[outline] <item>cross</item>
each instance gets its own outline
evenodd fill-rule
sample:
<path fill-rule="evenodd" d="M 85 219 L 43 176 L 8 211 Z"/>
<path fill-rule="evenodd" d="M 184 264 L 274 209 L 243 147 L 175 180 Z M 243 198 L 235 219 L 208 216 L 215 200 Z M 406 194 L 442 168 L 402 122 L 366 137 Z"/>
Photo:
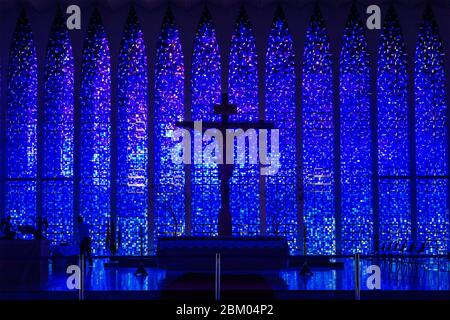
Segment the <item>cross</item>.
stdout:
<path fill-rule="evenodd" d="M 214 128 L 220 130 L 223 136 L 226 136 L 226 129 L 241 129 L 245 131 L 249 129 L 274 129 L 274 124 L 265 122 L 261 120 L 257 122 L 229 122 L 229 116 L 237 113 L 237 105 L 229 103 L 228 97 L 228 93 L 222 93 L 222 99 L 221 104 L 214 106 L 214 113 L 222 116 L 220 122 L 202 122 L 202 130 L 205 131 Z M 232 219 L 230 207 L 229 181 L 232 175 L 234 168 L 234 164 L 226 164 L 226 148 L 223 148 L 223 164 L 218 164 L 221 198 L 221 206 L 218 218 L 218 233 L 220 237 L 228 237 L 232 236 Z M 193 129 L 194 125 L 194 121 L 182 121 L 175 124 L 179 127 Z"/>

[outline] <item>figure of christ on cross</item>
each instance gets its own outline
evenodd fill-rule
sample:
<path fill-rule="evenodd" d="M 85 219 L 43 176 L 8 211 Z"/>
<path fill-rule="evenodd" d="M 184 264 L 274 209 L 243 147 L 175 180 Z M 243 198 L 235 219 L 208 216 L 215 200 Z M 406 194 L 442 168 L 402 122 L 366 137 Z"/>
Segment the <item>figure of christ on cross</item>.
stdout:
<path fill-rule="evenodd" d="M 219 209 L 218 222 L 218 233 L 219 237 L 232 237 L 232 217 L 230 207 L 230 201 L 229 182 L 234 170 L 234 164 L 227 164 L 226 148 L 223 148 L 223 164 L 218 164 L 219 177 L 220 181 L 221 203 L 221 208 Z M 219 130 L 223 136 L 226 136 L 226 129 L 241 129 L 245 131 L 249 129 L 274 129 L 274 124 L 262 121 L 256 122 L 229 122 L 229 116 L 237 113 L 237 106 L 228 102 L 228 93 L 222 93 L 222 100 L 220 105 L 214 105 L 214 113 L 221 115 L 221 122 L 202 122 L 202 130 L 215 129 Z M 194 121 L 182 121 L 175 124 L 179 127 L 189 129 L 194 129 Z"/>

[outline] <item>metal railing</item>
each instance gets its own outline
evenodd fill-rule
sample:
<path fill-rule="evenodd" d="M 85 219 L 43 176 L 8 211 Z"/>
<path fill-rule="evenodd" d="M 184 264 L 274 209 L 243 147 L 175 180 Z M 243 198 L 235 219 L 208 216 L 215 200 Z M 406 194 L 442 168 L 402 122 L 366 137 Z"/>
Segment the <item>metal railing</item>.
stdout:
<path fill-rule="evenodd" d="M 373 275 L 367 272 L 368 267 L 375 266 L 379 268 L 382 286 L 374 289 L 390 291 L 406 291 L 410 290 L 437 291 L 446 291 L 450 294 L 450 257 L 442 255 L 391 253 L 372 255 L 357 254 L 351 255 L 287 257 L 288 263 L 283 270 L 261 271 L 268 260 L 275 258 L 259 256 L 250 258 L 243 255 L 229 255 L 218 252 L 214 256 L 208 257 L 209 268 L 195 271 L 201 274 L 214 276 L 214 299 L 218 301 L 222 299 L 223 288 L 222 283 L 226 284 L 230 274 L 240 274 L 239 265 L 234 269 L 229 268 L 231 261 L 242 261 L 253 258 L 255 263 L 261 264 L 261 270 L 253 271 L 254 275 L 259 272 L 275 274 L 285 270 L 295 276 L 297 281 L 305 283 L 309 281 L 313 284 L 317 277 L 326 277 L 325 272 L 331 273 L 330 281 L 336 281 L 336 273 L 346 283 L 342 288 L 337 283 L 332 290 L 339 291 L 354 290 L 353 296 L 354 300 L 366 299 L 371 296 L 368 291 L 373 289 L 366 286 L 366 280 Z M 104 265 L 108 263 L 113 264 L 113 256 L 105 256 L 96 259 L 96 266 L 101 265 L 103 269 L 87 268 L 85 255 L 72 257 L 58 257 L 50 256 L 33 258 L 21 256 L 0 257 L 0 265 L 6 265 L 8 261 L 13 261 L 12 266 L 22 265 L 27 261 L 41 260 L 50 269 L 58 264 L 60 268 L 51 275 L 57 276 L 59 287 L 50 289 L 45 286 L 43 288 L 14 286 L 12 281 L 7 290 L 28 292 L 38 290 L 44 291 L 48 290 L 77 292 L 77 299 L 82 300 L 86 299 L 86 292 L 102 290 L 106 291 L 137 290 L 141 289 L 126 288 L 128 282 L 114 278 L 104 278 Z M 68 290 L 64 285 L 68 278 L 74 274 L 68 274 L 66 268 L 71 265 L 79 267 L 78 278 L 79 286 L 74 290 Z M 305 291 L 330 290 L 318 287 L 297 286 L 286 290 L 294 292 Z M 147 270 L 147 274 L 141 277 L 141 281 L 146 281 L 144 277 L 152 277 L 158 265 L 152 267 L 147 264 L 142 264 Z M 343 266 L 317 267 L 318 263 L 326 262 L 343 261 Z M 308 261 L 311 274 L 301 274 L 302 261 Z M 138 276 L 133 273 L 135 267 L 122 278 L 127 280 Z M 100 289 L 91 284 L 101 280 L 108 284 Z M 126 271 L 117 271 L 120 266 L 110 266 L 109 271 L 120 272 Z M 137 256 L 131 263 L 143 263 Z M 153 291 L 164 291 L 164 285 L 160 286 Z M 200 286 L 195 287 L 191 290 L 206 290 Z M 163 284 L 168 278 L 164 276 L 160 280 Z M 145 257 L 153 260 L 157 261 L 157 257 Z M 2 293 L 2 286 L 0 281 L 0 297 Z M 252 270 L 246 270 L 247 274 L 252 274 Z M 128 265 L 127 270 L 133 268 Z M 0 276 L 7 277 L 7 273 Z M 225 290 L 230 290 L 228 285 Z"/>

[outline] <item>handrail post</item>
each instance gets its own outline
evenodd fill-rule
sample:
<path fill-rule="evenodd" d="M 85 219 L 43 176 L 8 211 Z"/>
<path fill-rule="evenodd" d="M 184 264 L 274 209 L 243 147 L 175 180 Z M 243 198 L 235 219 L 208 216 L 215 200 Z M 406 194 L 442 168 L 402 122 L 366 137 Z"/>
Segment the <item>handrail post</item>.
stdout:
<path fill-rule="evenodd" d="M 221 257 L 220 253 L 216 253 L 215 262 L 215 300 L 218 301 L 220 300 L 220 293 L 221 287 L 220 289 L 221 281 Z"/>
<path fill-rule="evenodd" d="M 79 296 L 79 300 L 84 300 L 85 279 L 85 258 L 84 254 L 80 254 L 79 260 L 80 266 L 80 283 Z"/>
<path fill-rule="evenodd" d="M 355 300 L 360 300 L 360 258 L 360 254 L 358 253 L 356 253 L 354 259 L 354 267 L 355 285 Z"/>

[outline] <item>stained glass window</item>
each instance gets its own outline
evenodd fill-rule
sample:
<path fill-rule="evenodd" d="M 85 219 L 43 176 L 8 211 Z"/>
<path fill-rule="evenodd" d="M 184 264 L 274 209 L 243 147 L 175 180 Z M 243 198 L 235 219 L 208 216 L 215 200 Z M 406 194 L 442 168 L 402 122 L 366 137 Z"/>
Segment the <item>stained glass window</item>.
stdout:
<path fill-rule="evenodd" d="M 245 11 L 242 11 L 238 18 L 231 41 L 229 69 L 229 101 L 237 106 L 238 114 L 230 117 L 230 121 L 257 121 L 259 116 L 258 111 L 258 76 L 256 47 L 255 40 L 251 26 Z M 251 164 L 246 160 L 245 164 L 236 164 L 230 182 L 231 207 L 233 226 L 233 234 L 238 235 L 254 235 L 259 234 L 260 229 L 259 208 L 259 165 L 255 164 Z M 248 146 L 246 149 L 246 158 L 248 159 Z"/>
<path fill-rule="evenodd" d="M 281 236 L 285 236 L 288 240 L 290 249 L 293 253 L 297 248 L 297 190 L 296 147 L 296 91 L 295 62 L 293 40 L 286 21 L 282 13 L 278 13 L 274 20 L 269 34 L 265 70 L 265 105 L 266 120 L 274 123 L 279 132 L 280 169 L 275 174 L 266 176 L 266 196 L 267 228 L 268 234 Z M 273 148 L 270 145 L 269 154 Z"/>
<path fill-rule="evenodd" d="M 73 235 L 73 173 L 74 95 L 74 61 L 67 27 L 61 13 L 59 11 L 50 32 L 45 63 L 44 103 L 43 136 L 44 134 L 43 149 L 43 215 L 48 221 L 47 238 L 53 243 L 70 243 Z"/>
<path fill-rule="evenodd" d="M 416 143 L 417 197 L 418 219 L 418 239 L 427 243 L 428 253 L 433 254 L 443 254 L 447 253 L 449 233 L 448 229 L 449 219 L 447 205 L 448 176 L 447 121 L 447 112 L 444 61 L 444 51 L 437 24 L 429 7 L 424 17 L 424 21 L 419 30 L 415 59 L 415 114 L 416 123 L 415 132 Z"/>
<path fill-rule="evenodd" d="M 378 172 L 380 177 L 379 186 L 379 198 L 380 210 L 379 214 L 380 224 L 379 237 L 381 241 L 402 240 L 408 240 L 411 232 L 410 205 L 410 198 L 409 159 L 410 155 L 408 139 L 407 73 L 406 58 L 406 51 L 399 22 L 392 7 L 387 16 L 382 29 L 378 54 L 377 92 L 378 115 Z"/>
<path fill-rule="evenodd" d="M 80 211 L 86 222 L 91 228 L 93 254 L 105 254 L 107 232 L 110 215 L 110 157 L 111 129 L 110 125 L 111 115 L 111 85 L 110 54 L 106 34 L 99 14 L 96 10 L 90 21 L 84 45 L 82 61 L 82 74 L 80 98 L 81 109 L 80 174 Z"/>
<path fill-rule="evenodd" d="M 142 242 L 144 254 L 147 249 L 147 219 L 148 207 L 147 200 L 148 196 L 147 173 L 148 152 L 147 147 L 147 106 L 148 84 L 147 61 L 143 34 L 136 14 L 133 9 L 128 18 L 122 40 L 119 56 L 117 102 L 118 112 L 118 131 L 117 196 L 117 215 L 119 230 L 119 254 L 134 255 L 140 254 L 140 247 Z"/>
<path fill-rule="evenodd" d="M 304 216 L 307 238 L 307 254 L 335 254 L 335 229 L 334 206 L 334 180 L 333 163 L 334 137 L 332 91 L 332 63 L 327 32 L 323 19 L 318 9 L 316 9 L 311 19 L 306 35 L 304 54 L 303 71 L 302 110 L 303 126 L 303 170 L 304 192 Z"/>
<path fill-rule="evenodd" d="M 34 225 L 36 217 L 36 187 L 37 165 L 36 161 L 37 151 L 37 57 L 35 45 L 31 28 L 24 12 L 23 12 L 18 20 L 13 37 L 11 50 L 9 55 L 6 126 L 7 135 L 6 148 L 7 165 L 6 202 L 6 215 L 11 216 L 13 225 Z"/>
<path fill-rule="evenodd" d="M 185 221 L 184 186 L 185 178 L 183 164 L 175 164 L 171 158 L 171 152 L 176 142 L 172 139 L 176 121 L 183 121 L 184 111 L 184 64 L 179 32 L 171 12 L 168 12 L 163 22 L 156 55 L 155 80 L 155 193 L 155 212 L 157 235 L 173 236 L 184 233 Z"/>
<path fill-rule="evenodd" d="M 342 207 L 342 250 L 344 254 L 362 253 L 367 255 L 372 248 L 373 222 L 371 211 L 372 206 L 371 199 L 371 165 L 370 102 L 370 78 L 369 59 L 366 38 L 363 24 L 357 13 L 356 8 L 352 6 L 352 11 L 345 27 L 340 58 L 340 99 L 341 171 Z"/>
<path fill-rule="evenodd" d="M 339 78 L 339 106 L 333 106 L 332 59 L 326 25 L 317 7 L 306 31 L 303 66 L 296 66 L 293 40 L 283 14 L 279 11 L 273 21 L 267 44 L 264 79 L 265 120 L 273 122 L 280 133 L 279 152 L 269 143 L 269 153 L 280 154 L 281 166 L 276 174 L 264 177 L 266 190 L 260 191 L 260 165 L 236 164 L 230 183 L 230 196 L 234 235 L 256 235 L 260 233 L 260 196 L 265 203 L 268 234 L 287 237 L 292 254 L 297 250 L 297 206 L 303 202 L 307 254 L 332 254 L 336 253 L 335 201 L 342 201 L 342 253 L 370 253 L 373 248 L 373 238 L 378 234 L 381 241 L 410 240 L 413 227 L 411 216 L 411 185 L 417 185 L 417 239 L 427 244 L 427 254 L 446 254 L 449 247 L 447 108 L 444 51 L 437 24 L 429 7 L 419 30 L 414 61 L 414 96 L 415 128 L 409 127 L 414 106 L 408 106 L 408 79 L 406 51 L 399 21 L 393 9 L 389 10 L 380 35 L 377 69 L 377 141 L 372 140 L 370 126 L 370 66 L 364 23 L 353 6 L 345 28 L 341 44 Z M 110 54 L 106 33 L 96 10 L 87 29 L 81 64 L 79 168 L 80 180 L 80 213 L 91 227 L 94 255 L 106 254 L 109 227 L 113 202 L 117 205 L 117 239 L 121 255 L 139 255 L 142 243 L 144 253 L 152 252 L 154 248 L 147 248 L 148 237 L 181 235 L 185 233 L 186 217 L 185 183 L 192 184 L 192 235 L 216 236 L 221 196 L 217 164 L 193 163 L 191 181 L 186 181 L 184 165 L 172 162 L 174 123 L 185 119 L 185 69 L 179 29 L 170 11 L 165 15 L 155 53 L 155 86 L 149 89 L 147 60 L 143 33 L 136 14 L 132 9 L 126 24 L 120 47 L 117 76 L 117 142 L 111 139 L 111 71 Z M 42 213 L 49 221 L 47 236 L 55 244 L 73 241 L 74 201 L 74 59 L 68 31 L 62 14 L 58 13 L 50 32 L 42 70 L 42 117 L 38 117 L 38 66 L 36 49 L 30 25 L 24 12 L 19 17 L 14 33 L 8 61 L 5 130 L 5 215 L 11 215 L 14 226 L 35 224 L 37 215 L 37 198 L 42 204 Z M 221 103 L 222 80 L 227 80 L 230 103 L 237 105 L 238 114 L 230 116 L 230 121 L 259 121 L 257 50 L 252 27 L 244 10 L 239 15 L 231 38 L 228 79 L 222 79 L 222 68 L 215 28 L 207 9 L 201 19 L 194 40 L 192 63 L 192 120 L 221 121 L 221 116 L 214 114 L 214 105 Z M 148 183 L 148 114 L 148 90 L 154 90 L 154 159 L 154 178 Z M 371 156 L 378 156 L 379 230 L 373 230 Z M 297 86 L 301 86 L 303 172 L 298 172 L 296 113 Z M 111 144 L 117 148 L 117 199 L 111 198 Z M 155 234 L 148 235 L 148 195 L 154 196 Z M 335 199 L 335 178 L 334 165 L 340 163 L 342 199 Z M 42 165 L 37 163 L 37 133 L 42 127 Z M 340 134 L 340 159 L 334 159 L 334 134 Z M 335 131 L 334 112 L 340 107 L 340 132 Z M 410 155 L 416 153 L 415 172 L 409 172 L 414 159 Z M 371 155 L 372 143 L 377 143 L 378 154 Z M 297 82 L 296 71 L 302 71 L 302 83 Z M 202 150 L 214 142 L 202 141 Z M 417 150 L 409 150 L 412 141 Z M 42 184 L 36 182 L 42 172 Z"/>
<path fill-rule="evenodd" d="M 220 120 L 220 116 L 214 114 L 214 105 L 221 102 L 221 69 L 219 49 L 216 37 L 215 30 L 210 14 L 206 10 L 201 19 L 194 41 L 194 49 L 192 65 L 192 121 L 216 121 Z M 220 184 L 217 164 L 210 163 L 194 164 L 192 168 L 192 235 L 217 235 L 218 214 L 220 206 Z M 203 149 L 207 144 L 215 142 L 203 142 Z M 193 152 L 199 152 L 197 149 Z"/>

